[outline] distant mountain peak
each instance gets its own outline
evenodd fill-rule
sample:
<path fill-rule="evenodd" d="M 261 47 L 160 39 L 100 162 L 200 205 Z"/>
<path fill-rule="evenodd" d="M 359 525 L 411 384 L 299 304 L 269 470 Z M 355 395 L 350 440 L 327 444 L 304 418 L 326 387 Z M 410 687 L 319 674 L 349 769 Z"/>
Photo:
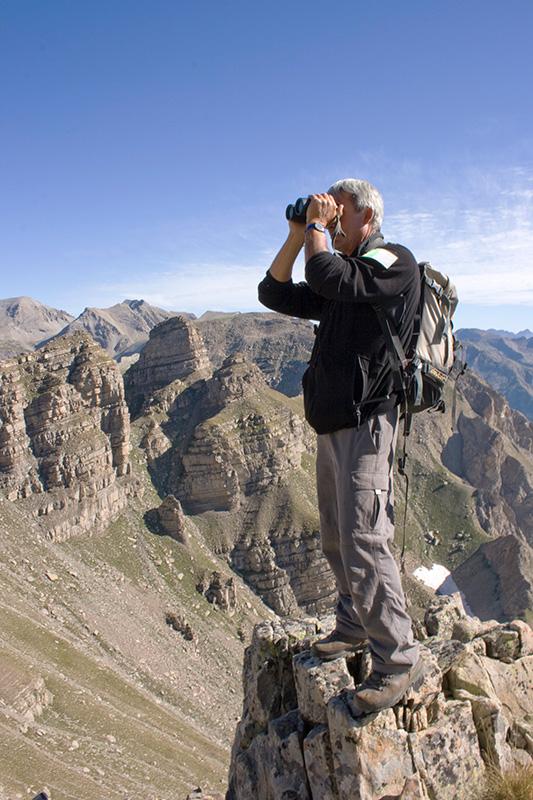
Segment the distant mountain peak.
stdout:
<path fill-rule="evenodd" d="M 121 303 L 128 306 L 133 310 L 137 310 L 140 307 L 147 304 L 145 300 L 143 299 L 138 299 L 140 300 L 134 299 L 126 299 Z"/>

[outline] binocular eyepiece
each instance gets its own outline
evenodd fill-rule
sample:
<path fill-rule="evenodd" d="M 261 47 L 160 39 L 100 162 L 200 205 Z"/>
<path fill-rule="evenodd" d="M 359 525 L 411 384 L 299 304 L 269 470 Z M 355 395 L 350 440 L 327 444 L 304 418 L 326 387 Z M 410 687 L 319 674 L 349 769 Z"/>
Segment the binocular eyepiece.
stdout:
<path fill-rule="evenodd" d="M 305 223 L 307 209 L 311 201 L 310 197 L 301 197 L 296 200 L 294 204 L 290 204 L 287 206 L 285 214 L 288 221 L 292 220 L 296 222 Z"/>

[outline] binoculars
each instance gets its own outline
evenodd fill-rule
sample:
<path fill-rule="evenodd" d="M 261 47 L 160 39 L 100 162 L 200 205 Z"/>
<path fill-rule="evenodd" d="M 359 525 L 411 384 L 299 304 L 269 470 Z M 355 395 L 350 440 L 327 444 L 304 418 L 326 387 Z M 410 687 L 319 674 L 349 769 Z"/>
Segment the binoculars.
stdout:
<path fill-rule="evenodd" d="M 307 209 L 311 201 L 309 197 L 301 197 L 296 200 L 294 204 L 290 204 L 287 206 L 285 214 L 288 221 L 292 220 L 296 222 L 305 223 Z"/>

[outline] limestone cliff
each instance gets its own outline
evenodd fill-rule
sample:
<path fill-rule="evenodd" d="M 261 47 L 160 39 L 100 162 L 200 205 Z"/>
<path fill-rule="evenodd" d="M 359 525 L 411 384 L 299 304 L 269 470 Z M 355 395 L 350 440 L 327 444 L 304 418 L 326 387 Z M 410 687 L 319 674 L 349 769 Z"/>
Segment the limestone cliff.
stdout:
<path fill-rule="evenodd" d="M 289 396 L 295 396 L 301 393 L 301 377 L 309 359 L 314 340 L 312 323 L 308 321 L 289 317 L 274 313 L 256 313 L 252 312 L 213 316 L 205 315 L 194 322 L 204 341 L 212 363 L 218 368 L 227 356 L 239 351 L 250 361 L 254 362 L 261 370 L 270 386 Z"/>
<path fill-rule="evenodd" d="M 321 552 L 312 461 L 314 435 L 304 421 L 300 402 L 269 388 L 260 370 L 237 352 L 228 358 L 210 375 L 204 372 L 179 373 L 179 366 L 169 361 L 168 376 L 181 375 L 153 393 L 134 425 L 135 434 L 144 450 L 153 479 L 161 494 L 172 494 L 179 500 L 185 512 L 194 516 L 216 553 L 226 553 L 231 564 L 275 611 L 282 614 L 294 612 L 300 606 L 313 613 L 329 608 L 333 601 L 334 579 Z M 172 329 L 167 325 L 161 336 L 182 337 L 183 325 Z M 168 352 L 176 352 L 171 342 L 160 346 Z"/>
<path fill-rule="evenodd" d="M 458 420 L 458 428 L 461 439 L 461 456 L 464 475 L 477 490 L 476 504 L 478 517 L 483 528 L 494 535 L 523 534 L 533 545 L 533 424 L 520 413 L 511 409 L 505 399 L 471 372 L 465 377 L 461 390 L 470 405 L 470 412 L 461 414 Z"/>
<path fill-rule="evenodd" d="M 145 401 L 153 395 L 156 391 L 178 379 L 182 379 L 193 373 L 209 370 L 210 364 L 202 339 L 193 325 L 182 316 L 168 318 L 151 329 L 149 339 L 143 349 L 137 362 L 125 373 L 124 380 L 128 405 L 133 416 L 137 415 Z"/>
<path fill-rule="evenodd" d="M 125 402 L 122 379 L 116 365 L 86 333 L 58 338 L 43 349 L 0 363 L 0 487 L 8 500 L 24 501 L 51 539 L 63 539 L 84 531 L 101 529 L 125 504 L 134 487 L 129 475 L 129 413 Z"/>
<path fill-rule="evenodd" d="M 473 612 L 482 619 L 494 619 L 503 620 L 526 616 L 533 608 L 533 549 L 520 537 L 509 534 L 482 545 L 467 559 L 452 572 L 452 576 Z"/>
<path fill-rule="evenodd" d="M 528 330 L 515 334 L 505 331 L 470 329 L 460 329 L 456 334 L 466 347 L 466 354 L 469 365 L 500 393 L 505 396 L 512 407 L 522 412 L 529 420 L 533 422 L 533 335 Z"/>
<path fill-rule="evenodd" d="M 232 753 L 227 800 L 283 800 L 393 800 L 423 798 L 454 800 L 471 796 L 471 789 L 482 781 L 487 758 L 502 768 L 531 763 L 533 754 L 533 735 L 528 715 L 533 712 L 532 698 L 528 688 L 533 677 L 533 635 L 529 626 L 518 622 L 516 628 L 493 625 L 469 637 L 447 640 L 426 634 L 421 649 L 426 668 L 425 681 L 418 691 L 410 690 L 396 707 L 369 716 L 355 716 L 350 703 L 354 687 L 369 671 L 368 654 L 323 663 L 311 655 L 310 645 L 316 634 L 314 624 L 266 622 L 256 626 L 251 644 L 246 650 L 243 674 L 244 700 L 242 717 L 237 727 Z M 504 649 L 510 634 L 514 648 Z"/>

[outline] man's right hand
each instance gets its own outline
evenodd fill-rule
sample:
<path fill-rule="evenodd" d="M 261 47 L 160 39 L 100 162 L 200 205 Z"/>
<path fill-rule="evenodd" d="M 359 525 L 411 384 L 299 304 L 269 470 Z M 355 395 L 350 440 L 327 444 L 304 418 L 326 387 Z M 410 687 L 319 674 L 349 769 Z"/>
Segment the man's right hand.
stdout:
<path fill-rule="evenodd" d="M 328 193 L 311 195 L 311 201 L 307 210 L 306 223 L 317 222 L 322 224 L 327 228 L 338 215 L 342 215 L 343 205 L 338 205 L 334 197 Z"/>

